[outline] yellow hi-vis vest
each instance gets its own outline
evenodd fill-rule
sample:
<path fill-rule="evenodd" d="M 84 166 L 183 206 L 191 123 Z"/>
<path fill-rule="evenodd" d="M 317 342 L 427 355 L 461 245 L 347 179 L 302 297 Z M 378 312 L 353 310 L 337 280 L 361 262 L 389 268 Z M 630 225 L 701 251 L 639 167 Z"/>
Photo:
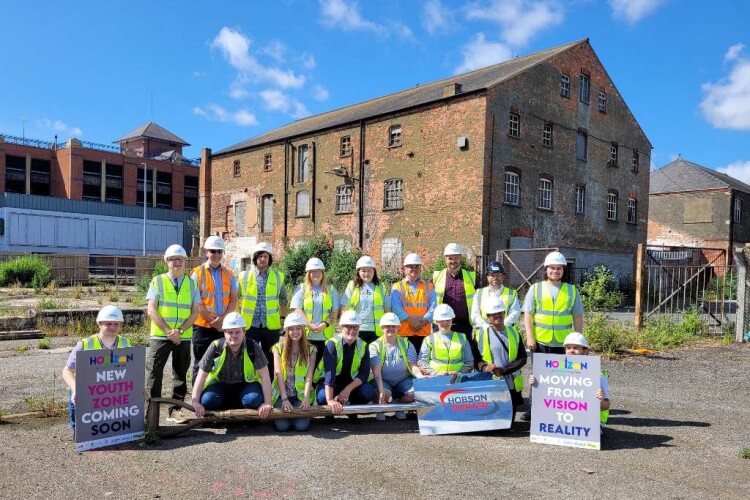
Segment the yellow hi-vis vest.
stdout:
<path fill-rule="evenodd" d="M 438 332 L 434 332 L 425 340 L 430 352 L 429 366 L 435 371 L 439 373 L 454 372 L 459 372 L 463 367 L 463 359 L 462 344 L 460 340 L 459 333 L 451 332 L 451 339 L 448 344 L 442 339 L 442 335 Z"/>
<path fill-rule="evenodd" d="M 216 349 L 220 349 L 220 355 L 214 358 L 214 365 L 213 369 L 208 375 L 204 384 L 204 389 L 210 385 L 219 382 L 218 378 L 226 358 L 229 349 L 224 339 L 219 339 L 212 342 Z M 243 367 L 245 383 L 260 382 L 261 380 L 249 356 L 247 345 L 242 345 L 241 347 L 243 358 Z"/>
<path fill-rule="evenodd" d="M 461 269 L 463 283 L 464 285 L 464 292 L 469 313 L 471 312 L 472 305 L 475 293 L 476 273 L 472 271 Z M 443 303 L 446 279 L 448 270 L 447 268 L 440 271 L 435 271 L 433 274 L 433 283 L 436 295 L 436 303 L 439 304 Z"/>
<path fill-rule="evenodd" d="M 361 364 L 361 360 L 368 354 L 367 345 L 363 340 L 356 338 L 355 351 L 352 361 L 351 370 L 350 374 L 352 379 L 356 378 Z M 329 342 L 333 342 L 335 346 L 337 359 L 336 376 L 337 376 L 341 373 L 343 364 L 343 345 L 345 342 L 342 333 L 333 337 Z M 319 380 L 323 378 L 325 373 L 324 360 L 321 359 L 317 368 L 316 379 Z M 372 380 L 372 372 L 369 373 L 368 380 Z"/>
<path fill-rule="evenodd" d="M 328 290 L 323 293 L 322 313 L 321 322 L 327 321 L 333 309 L 333 302 L 331 296 L 333 292 L 333 286 L 328 284 Z M 306 293 L 304 294 L 303 305 L 303 309 L 308 321 L 312 321 L 314 309 L 314 302 L 312 293 Z M 335 325 L 329 321 L 329 326 L 324 329 L 323 334 L 326 341 L 331 339 L 334 335 Z M 308 328 L 307 333 L 308 338 L 312 336 L 318 336 L 320 332 L 310 332 Z M 314 338 L 312 340 L 320 340 Z"/>
<path fill-rule="evenodd" d="M 382 329 L 379 324 L 380 319 L 384 313 L 384 303 L 385 291 L 381 282 L 374 287 L 373 300 L 373 315 L 376 337 L 382 337 L 383 333 Z M 347 284 L 346 292 L 350 298 L 348 309 L 356 310 L 360 300 L 360 286 L 355 287 L 353 280 Z"/>
<path fill-rule="evenodd" d="M 408 353 L 409 341 L 404 337 L 396 336 L 396 343 L 400 352 L 405 365 L 406 371 L 409 377 L 413 377 L 412 368 L 408 358 Z M 375 345 L 379 355 L 381 370 L 384 365 L 387 351 L 385 338 L 381 337 L 372 343 Z"/>
<path fill-rule="evenodd" d="M 280 397 L 280 393 L 279 384 L 284 384 L 287 377 L 287 367 L 283 360 L 283 342 L 279 342 L 272 347 L 271 351 L 279 356 L 281 364 L 281 380 L 274 376 L 272 391 L 272 405 L 275 405 Z M 305 386 L 305 381 L 308 370 L 308 366 L 302 364 L 302 357 L 300 356 L 294 368 L 295 382 L 295 388 L 297 392 L 297 398 L 301 401 L 304 396 Z M 308 363 L 315 363 L 314 346 L 310 345 L 308 353 Z M 315 400 L 315 391 L 312 387 L 308 399 L 308 403 L 312 404 Z"/>
<path fill-rule="evenodd" d="M 489 336 L 495 334 L 490 332 L 491 326 L 486 326 L 476 332 L 475 339 L 481 356 L 483 361 L 489 364 L 495 364 L 492 355 Z M 514 329 L 510 329 L 506 327 L 505 329 L 508 340 L 508 358 L 509 362 L 515 361 L 518 354 L 518 348 L 520 341 L 519 333 Z M 523 389 L 523 377 L 521 371 L 519 370 L 512 374 L 513 377 L 514 387 L 508 389 L 514 389 L 520 393 Z"/>
<path fill-rule="evenodd" d="M 608 420 L 609 414 L 609 410 L 600 410 L 600 423 L 602 424 L 606 424 Z M 602 376 L 608 379 L 609 375 L 607 370 L 602 370 Z"/>
<path fill-rule="evenodd" d="M 109 349 L 102 345 L 101 340 L 97 333 L 86 338 L 82 339 L 83 350 L 94 350 Z M 117 335 L 115 344 L 112 349 L 116 348 L 120 348 L 131 347 L 131 344 L 130 340 L 121 335 Z"/>
<path fill-rule="evenodd" d="M 549 344 L 554 340 L 556 345 L 562 345 L 566 336 L 573 331 L 573 320 L 572 309 L 577 297 L 577 290 L 575 286 L 567 283 L 562 283 L 556 300 L 553 301 L 547 287 L 543 281 L 534 284 L 528 293 L 533 293 L 535 310 L 533 315 L 534 339 L 544 344 Z"/>
<path fill-rule="evenodd" d="M 285 278 L 284 274 L 275 270 L 269 269 L 265 290 L 266 312 L 266 328 L 270 330 L 281 330 L 280 307 L 280 303 L 279 298 L 281 287 L 283 287 Z M 239 294 L 240 298 L 239 311 L 245 320 L 248 329 L 252 326 L 257 300 L 258 290 L 255 271 L 253 269 L 240 273 L 238 282 L 240 287 Z"/>
<path fill-rule="evenodd" d="M 491 287 L 484 287 L 477 291 L 476 297 L 482 318 L 486 320 L 488 316 L 485 309 L 496 299 L 492 296 Z M 502 290 L 499 297 L 505 303 L 505 316 L 507 316 L 514 301 L 517 300 L 517 290 L 503 286 Z M 511 329 L 518 335 L 518 329 L 516 325 L 505 325 L 506 330 Z M 475 338 L 479 329 L 475 324 L 474 333 Z"/>
<path fill-rule="evenodd" d="M 152 284 L 156 289 L 159 297 L 157 305 L 157 312 L 167 325 L 175 329 L 180 328 L 185 321 L 190 317 L 193 301 L 193 297 L 199 293 L 196 282 L 185 275 L 179 290 L 179 296 L 169 275 L 166 273 L 153 278 Z M 167 333 L 160 329 L 155 321 L 151 321 L 150 338 L 160 340 L 167 339 Z M 185 330 L 181 336 L 182 341 L 192 339 L 192 326 Z"/>

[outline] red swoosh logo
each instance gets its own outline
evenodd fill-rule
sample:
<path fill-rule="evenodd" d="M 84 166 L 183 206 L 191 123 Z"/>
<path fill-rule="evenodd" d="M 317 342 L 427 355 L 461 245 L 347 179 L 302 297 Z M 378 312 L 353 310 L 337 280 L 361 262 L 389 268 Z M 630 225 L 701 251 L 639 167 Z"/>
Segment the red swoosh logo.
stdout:
<path fill-rule="evenodd" d="M 466 392 L 466 390 L 460 389 L 452 389 L 454 390 L 450 390 L 443 392 L 440 396 L 440 400 L 442 404 L 445 404 L 445 398 L 455 393 L 461 393 Z"/>

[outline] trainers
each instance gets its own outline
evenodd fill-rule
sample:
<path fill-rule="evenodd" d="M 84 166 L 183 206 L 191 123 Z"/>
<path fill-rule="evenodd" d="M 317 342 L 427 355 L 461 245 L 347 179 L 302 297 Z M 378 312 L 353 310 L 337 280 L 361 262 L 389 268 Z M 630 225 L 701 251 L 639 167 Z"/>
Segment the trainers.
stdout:
<path fill-rule="evenodd" d="M 407 418 L 406 413 L 402 411 L 399 411 L 395 412 L 395 418 L 399 420 L 406 420 Z"/>
<path fill-rule="evenodd" d="M 522 414 L 520 418 L 523 421 L 529 422 L 531 419 L 531 410 L 528 410 Z"/>
<path fill-rule="evenodd" d="M 375 415 L 375 419 L 378 421 L 385 421 L 386 419 L 386 417 L 384 413 L 378 413 Z"/>

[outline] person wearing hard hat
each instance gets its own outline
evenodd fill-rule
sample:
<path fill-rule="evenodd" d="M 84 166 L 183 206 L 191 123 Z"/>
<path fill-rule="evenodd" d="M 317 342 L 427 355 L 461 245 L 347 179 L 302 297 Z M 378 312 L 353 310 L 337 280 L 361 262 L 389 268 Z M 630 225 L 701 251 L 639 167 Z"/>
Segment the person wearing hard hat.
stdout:
<path fill-rule="evenodd" d="M 506 328 L 514 328 L 518 332 L 516 325 L 521 314 L 521 309 L 516 289 L 504 286 L 505 270 L 501 263 L 497 261 L 489 262 L 486 270 L 486 274 L 488 286 L 481 288 L 476 291 L 475 299 L 473 302 L 471 312 L 472 324 L 477 331 L 491 324 L 487 312 L 487 307 L 492 304 L 502 301 L 506 306 L 504 317 L 504 323 Z"/>
<path fill-rule="evenodd" d="M 69 389 L 68 394 L 69 427 L 75 429 L 75 392 L 76 386 L 75 382 L 76 360 L 77 351 L 104 349 L 111 350 L 117 348 L 131 347 L 130 341 L 120 334 L 124 320 L 122 312 L 116 305 L 106 305 L 98 313 L 96 320 L 99 329 L 98 333 L 87 337 L 78 342 L 72 350 L 62 371 L 62 377 Z"/>
<path fill-rule="evenodd" d="M 418 365 L 422 372 L 429 376 L 453 375 L 460 373 L 468 373 L 473 370 L 474 360 L 469 342 L 464 334 L 452 330 L 452 323 L 455 313 L 448 304 L 440 304 L 435 308 L 434 319 L 438 327 L 438 331 L 432 333 L 427 337 L 422 345 L 418 359 Z"/>
<path fill-rule="evenodd" d="M 269 362 L 269 372 L 274 374 L 274 363 L 271 348 L 278 342 L 283 320 L 287 313 L 287 295 L 284 273 L 272 267 L 273 263 L 273 249 L 270 243 L 260 242 L 254 246 L 252 253 L 252 269 L 241 272 L 238 278 L 240 289 L 239 311 L 243 316 L 248 326 L 247 337 L 260 344 Z"/>
<path fill-rule="evenodd" d="M 308 342 L 305 334 L 306 322 L 304 317 L 292 311 L 284 320 L 284 337 L 272 349 L 274 359 L 275 373 L 273 381 L 273 399 L 272 403 L 276 408 L 280 408 L 285 412 L 290 412 L 295 406 L 307 411 L 315 400 L 315 393 L 312 386 L 315 369 L 316 348 Z M 274 425 L 277 431 L 282 432 L 286 431 L 293 427 L 297 431 L 306 431 L 310 424 L 310 418 L 298 418 L 296 419 L 274 419 Z"/>
<path fill-rule="evenodd" d="M 314 257 L 307 261 L 305 269 L 306 273 L 303 283 L 299 285 L 292 298 L 291 306 L 299 314 L 306 319 L 308 341 L 316 347 L 316 367 L 322 358 L 327 342 L 334 336 L 336 319 L 340 308 L 338 291 L 328 283 L 325 274 L 325 266 L 321 259 Z"/>
<path fill-rule="evenodd" d="M 215 410 L 230 409 L 235 406 L 231 402 L 239 400 L 244 409 L 257 409 L 260 418 L 264 419 L 270 414 L 272 392 L 267 360 L 260 346 L 255 342 L 245 340 L 246 323 L 240 313 L 232 312 L 225 316 L 222 326 L 224 338 L 212 342 L 201 360 L 198 374 L 193 384 L 192 403 L 197 418 L 203 418 L 206 410 Z"/>
<path fill-rule="evenodd" d="M 366 344 L 358 337 L 360 324 L 356 312 L 351 310 L 343 313 L 340 320 L 341 333 L 335 336 L 327 342 L 321 364 L 318 369 L 322 374 L 323 378 L 318 386 L 317 400 L 320 405 L 328 404 L 333 414 L 342 414 L 344 405 L 351 403 L 356 404 L 366 404 L 372 401 L 375 396 L 375 389 L 368 382 L 371 376 L 370 361 Z M 350 422 L 358 422 L 357 415 L 349 415 Z"/>
<path fill-rule="evenodd" d="M 387 404 L 391 402 L 408 403 L 414 402 L 413 378 L 422 378 L 423 375 L 417 364 L 417 354 L 413 345 L 405 338 L 397 335 L 400 325 L 400 321 L 394 313 L 387 312 L 379 319 L 379 326 L 383 333 L 381 337 L 369 345 L 369 355 L 377 393 L 373 402 L 377 404 Z M 397 419 L 402 420 L 406 419 L 405 412 L 399 411 L 394 414 Z M 381 421 L 385 420 L 385 413 L 376 413 L 376 420 Z"/>
<path fill-rule="evenodd" d="M 369 256 L 362 256 L 357 261 L 354 279 L 347 284 L 342 301 L 342 310 L 345 311 L 350 309 L 356 311 L 361 324 L 359 337 L 369 345 L 384 334 L 378 323 L 383 315 L 390 310 L 390 295 L 384 285 L 380 283 L 375 266 L 374 260 Z"/>
<path fill-rule="evenodd" d="M 415 253 L 409 253 L 404 260 L 404 278 L 393 285 L 391 293 L 391 310 L 399 317 L 401 324 L 399 335 L 407 337 L 414 346 L 418 352 L 425 337 L 430 335 L 434 309 L 436 305 L 436 298 L 433 285 L 421 278 L 423 262 L 420 256 Z"/>
<path fill-rule="evenodd" d="M 205 241 L 203 247 L 207 261 L 192 270 L 191 278 L 197 281 L 201 299 L 198 317 L 195 321 L 192 342 L 193 357 L 192 380 L 196 378 L 200 362 L 210 343 L 223 337 L 221 326 L 226 315 L 236 310 L 238 298 L 238 284 L 231 270 L 222 264 L 225 248 L 225 243 L 223 239 L 217 236 L 209 236 Z"/>
<path fill-rule="evenodd" d="M 464 333 L 467 337 L 471 335 L 472 329 L 470 314 L 475 295 L 476 272 L 463 269 L 461 265 L 462 247 L 456 243 L 449 243 L 444 250 L 444 259 L 448 268 L 433 272 L 432 281 L 435 291 L 437 305 L 443 303 L 450 305 L 454 312 L 453 331 Z"/>
<path fill-rule="evenodd" d="M 162 397 L 162 387 L 163 371 L 170 354 L 172 358 L 173 378 L 172 399 L 183 400 L 187 392 L 187 372 L 190 366 L 192 326 L 199 313 L 201 299 L 197 282 L 185 274 L 186 252 L 182 246 L 175 244 L 166 249 L 164 256 L 169 271 L 153 278 L 147 294 L 148 305 L 147 312 L 151 321 L 149 346 L 146 355 L 146 389 L 151 397 Z M 180 407 L 174 406 L 169 409 L 169 421 L 181 420 L 176 416 Z"/>

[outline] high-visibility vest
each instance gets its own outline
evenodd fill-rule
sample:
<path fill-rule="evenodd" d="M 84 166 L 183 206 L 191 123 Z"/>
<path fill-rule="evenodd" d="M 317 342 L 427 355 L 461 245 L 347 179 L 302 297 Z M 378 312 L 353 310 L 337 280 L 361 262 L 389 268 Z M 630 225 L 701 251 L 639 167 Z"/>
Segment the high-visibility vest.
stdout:
<path fill-rule="evenodd" d="M 382 337 L 383 333 L 382 329 L 379 324 L 380 319 L 384 313 L 384 303 L 385 291 L 383 285 L 380 283 L 374 287 L 373 300 L 373 317 L 375 329 L 376 337 Z M 348 309 L 356 310 L 360 300 L 360 286 L 355 287 L 353 280 L 347 284 L 346 292 L 350 298 Z"/>
<path fill-rule="evenodd" d="M 412 369 L 408 357 L 408 353 L 409 341 L 403 337 L 396 337 L 396 342 L 399 350 L 404 361 L 405 368 L 408 376 L 413 377 Z M 387 352 L 385 338 L 381 337 L 374 342 L 373 343 L 378 351 L 381 370 L 384 365 Z"/>
<path fill-rule="evenodd" d="M 600 410 L 600 423 L 602 424 L 606 424 L 608 420 L 609 414 L 609 410 Z M 608 379 L 609 375 L 607 370 L 602 370 L 602 376 L 603 376 Z"/>
<path fill-rule="evenodd" d="M 224 339 L 219 339 L 212 342 L 216 349 L 220 352 L 219 356 L 214 358 L 214 366 L 212 370 L 208 375 L 204 384 L 204 389 L 210 385 L 219 382 L 218 378 L 226 358 L 229 349 Z M 244 379 L 246 383 L 260 382 L 261 380 L 249 356 L 247 343 L 242 347 Z"/>
<path fill-rule="evenodd" d="M 266 312 L 266 327 L 270 330 L 281 330 L 280 307 L 279 295 L 281 289 L 284 285 L 285 277 L 283 273 L 275 270 L 269 269 L 265 290 Z M 248 328 L 252 326 L 257 300 L 258 290 L 255 272 L 253 269 L 240 273 L 239 277 L 240 297 L 239 308 Z"/>
<path fill-rule="evenodd" d="M 350 374 L 352 379 L 356 378 L 363 358 L 367 353 L 367 344 L 362 340 L 357 337 L 355 345 L 355 350 L 352 362 Z M 335 346 L 337 360 L 336 371 L 336 377 L 341 373 L 343 364 L 343 345 L 345 342 L 342 333 L 333 337 L 329 342 L 333 342 Z M 318 379 L 323 378 L 325 373 L 324 360 L 321 359 L 317 368 L 317 375 Z M 372 373 L 370 372 L 368 380 L 372 380 Z"/>
<path fill-rule="evenodd" d="M 573 318 L 572 309 L 577 297 L 578 292 L 575 286 L 567 283 L 562 283 L 556 300 L 554 302 L 544 282 L 534 283 L 528 293 L 533 293 L 535 310 L 533 315 L 534 335 L 535 340 L 544 344 L 549 344 L 554 339 L 558 345 L 562 345 L 566 336 L 573 331 Z"/>
<path fill-rule="evenodd" d="M 323 296 L 322 311 L 321 322 L 326 322 L 328 319 L 333 309 L 333 302 L 332 300 L 333 286 L 329 284 L 326 292 L 322 292 Z M 308 321 L 312 321 L 314 309 L 313 293 L 305 292 L 303 302 L 303 309 Z M 326 341 L 333 337 L 335 332 L 335 325 L 329 321 L 329 326 L 324 329 L 323 333 Z M 307 333 L 308 339 L 312 332 L 308 328 Z"/>
<path fill-rule="evenodd" d="M 195 274 L 201 298 L 202 304 L 207 311 L 217 316 L 219 315 L 214 297 L 215 289 L 215 283 L 212 274 L 209 269 L 209 263 L 207 262 L 202 265 L 195 267 L 190 274 Z M 226 310 L 230 301 L 232 272 L 223 265 L 220 267 L 222 275 L 223 310 Z M 195 321 L 196 325 L 207 328 L 213 328 L 220 329 L 221 325 L 214 327 L 205 319 L 200 314 Z"/>
<path fill-rule="evenodd" d="M 493 301 L 497 299 L 492 291 L 491 287 L 484 287 L 477 291 L 476 297 L 482 318 L 486 320 L 487 316 L 486 309 Z M 505 303 L 505 312 L 506 318 L 509 313 L 511 306 L 517 299 L 517 290 L 503 286 L 501 291 L 499 297 Z"/>
<path fill-rule="evenodd" d="M 470 313 L 475 293 L 476 273 L 472 271 L 461 269 L 463 283 L 464 285 L 464 292 L 469 313 Z M 444 269 L 443 270 L 433 272 L 433 283 L 436 295 L 436 303 L 439 304 L 443 303 L 448 269 Z"/>
<path fill-rule="evenodd" d="M 491 326 L 486 326 L 476 332 L 475 337 L 480 354 L 484 362 L 490 364 L 495 364 L 490 345 L 490 336 L 495 334 L 490 332 Z M 520 337 L 518 333 L 515 329 L 508 329 L 507 326 L 505 330 L 508 340 L 508 361 L 513 363 L 517 358 L 520 341 Z M 523 377 L 520 369 L 512 374 L 514 385 L 514 389 L 520 393 L 523 389 Z"/>
<path fill-rule="evenodd" d="M 94 350 L 109 349 L 102 345 L 101 340 L 97 333 L 86 338 L 82 339 L 83 350 Z M 115 344 L 112 349 L 116 348 L 120 348 L 131 347 L 131 343 L 130 340 L 121 335 L 117 335 Z"/>
<path fill-rule="evenodd" d="M 157 312 L 162 319 L 169 327 L 178 328 L 190 317 L 194 294 L 198 293 L 196 282 L 185 275 L 179 291 L 179 296 L 169 275 L 165 273 L 153 278 L 152 284 L 157 290 L 159 297 L 157 305 Z M 159 328 L 155 321 L 151 321 L 150 338 L 162 340 L 167 338 L 167 333 Z M 181 336 L 182 340 L 192 340 L 192 326 L 185 330 Z"/>
<path fill-rule="evenodd" d="M 271 352 L 279 355 L 281 364 L 281 381 L 275 374 L 272 388 L 273 392 L 272 397 L 272 405 L 275 405 L 280 396 L 279 384 L 284 384 L 287 377 L 287 367 L 283 360 L 283 342 L 278 342 L 271 348 Z M 308 369 L 307 365 L 302 364 L 302 357 L 300 356 L 294 368 L 295 380 L 295 388 L 297 392 L 297 398 L 301 401 L 304 396 L 305 386 L 305 380 L 307 375 Z M 308 354 L 308 363 L 315 363 L 314 347 L 310 344 Z M 312 388 L 309 395 L 308 401 L 311 405 L 315 400 L 315 393 Z"/>
<path fill-rule="evenodd" d="M 430 305 L 430 296 L 433 290 L 433 286 L 422 279 L 419 280 L 416 290 L 413 294 L 406 291 L 411 289 L 405 278 L 393 285 L 393 289 L 399 292 L 403 302 L 402 303 L 403 310 L 410 316 L 423 316 L 429 311 Z M 416 332 L 409 326 L 408 321 L 404 320 L 401 324 L 398 334 L 401 336 L 428 336 L 431 332 L 431 326 L 429 323 Z"/>
<path fill-rule="evenodd" d="M 459 333 L 451 332 L 451 341 L 447 343 L 442 339 L 442 334 L 435 332 L 428 337 L 425 341 L 429 349 L 430 353 L 429 365 L 435 371 L 439 373 L 454 372 L 459 372 L 463 367 L 463 345 L 460 340 Z"/>

